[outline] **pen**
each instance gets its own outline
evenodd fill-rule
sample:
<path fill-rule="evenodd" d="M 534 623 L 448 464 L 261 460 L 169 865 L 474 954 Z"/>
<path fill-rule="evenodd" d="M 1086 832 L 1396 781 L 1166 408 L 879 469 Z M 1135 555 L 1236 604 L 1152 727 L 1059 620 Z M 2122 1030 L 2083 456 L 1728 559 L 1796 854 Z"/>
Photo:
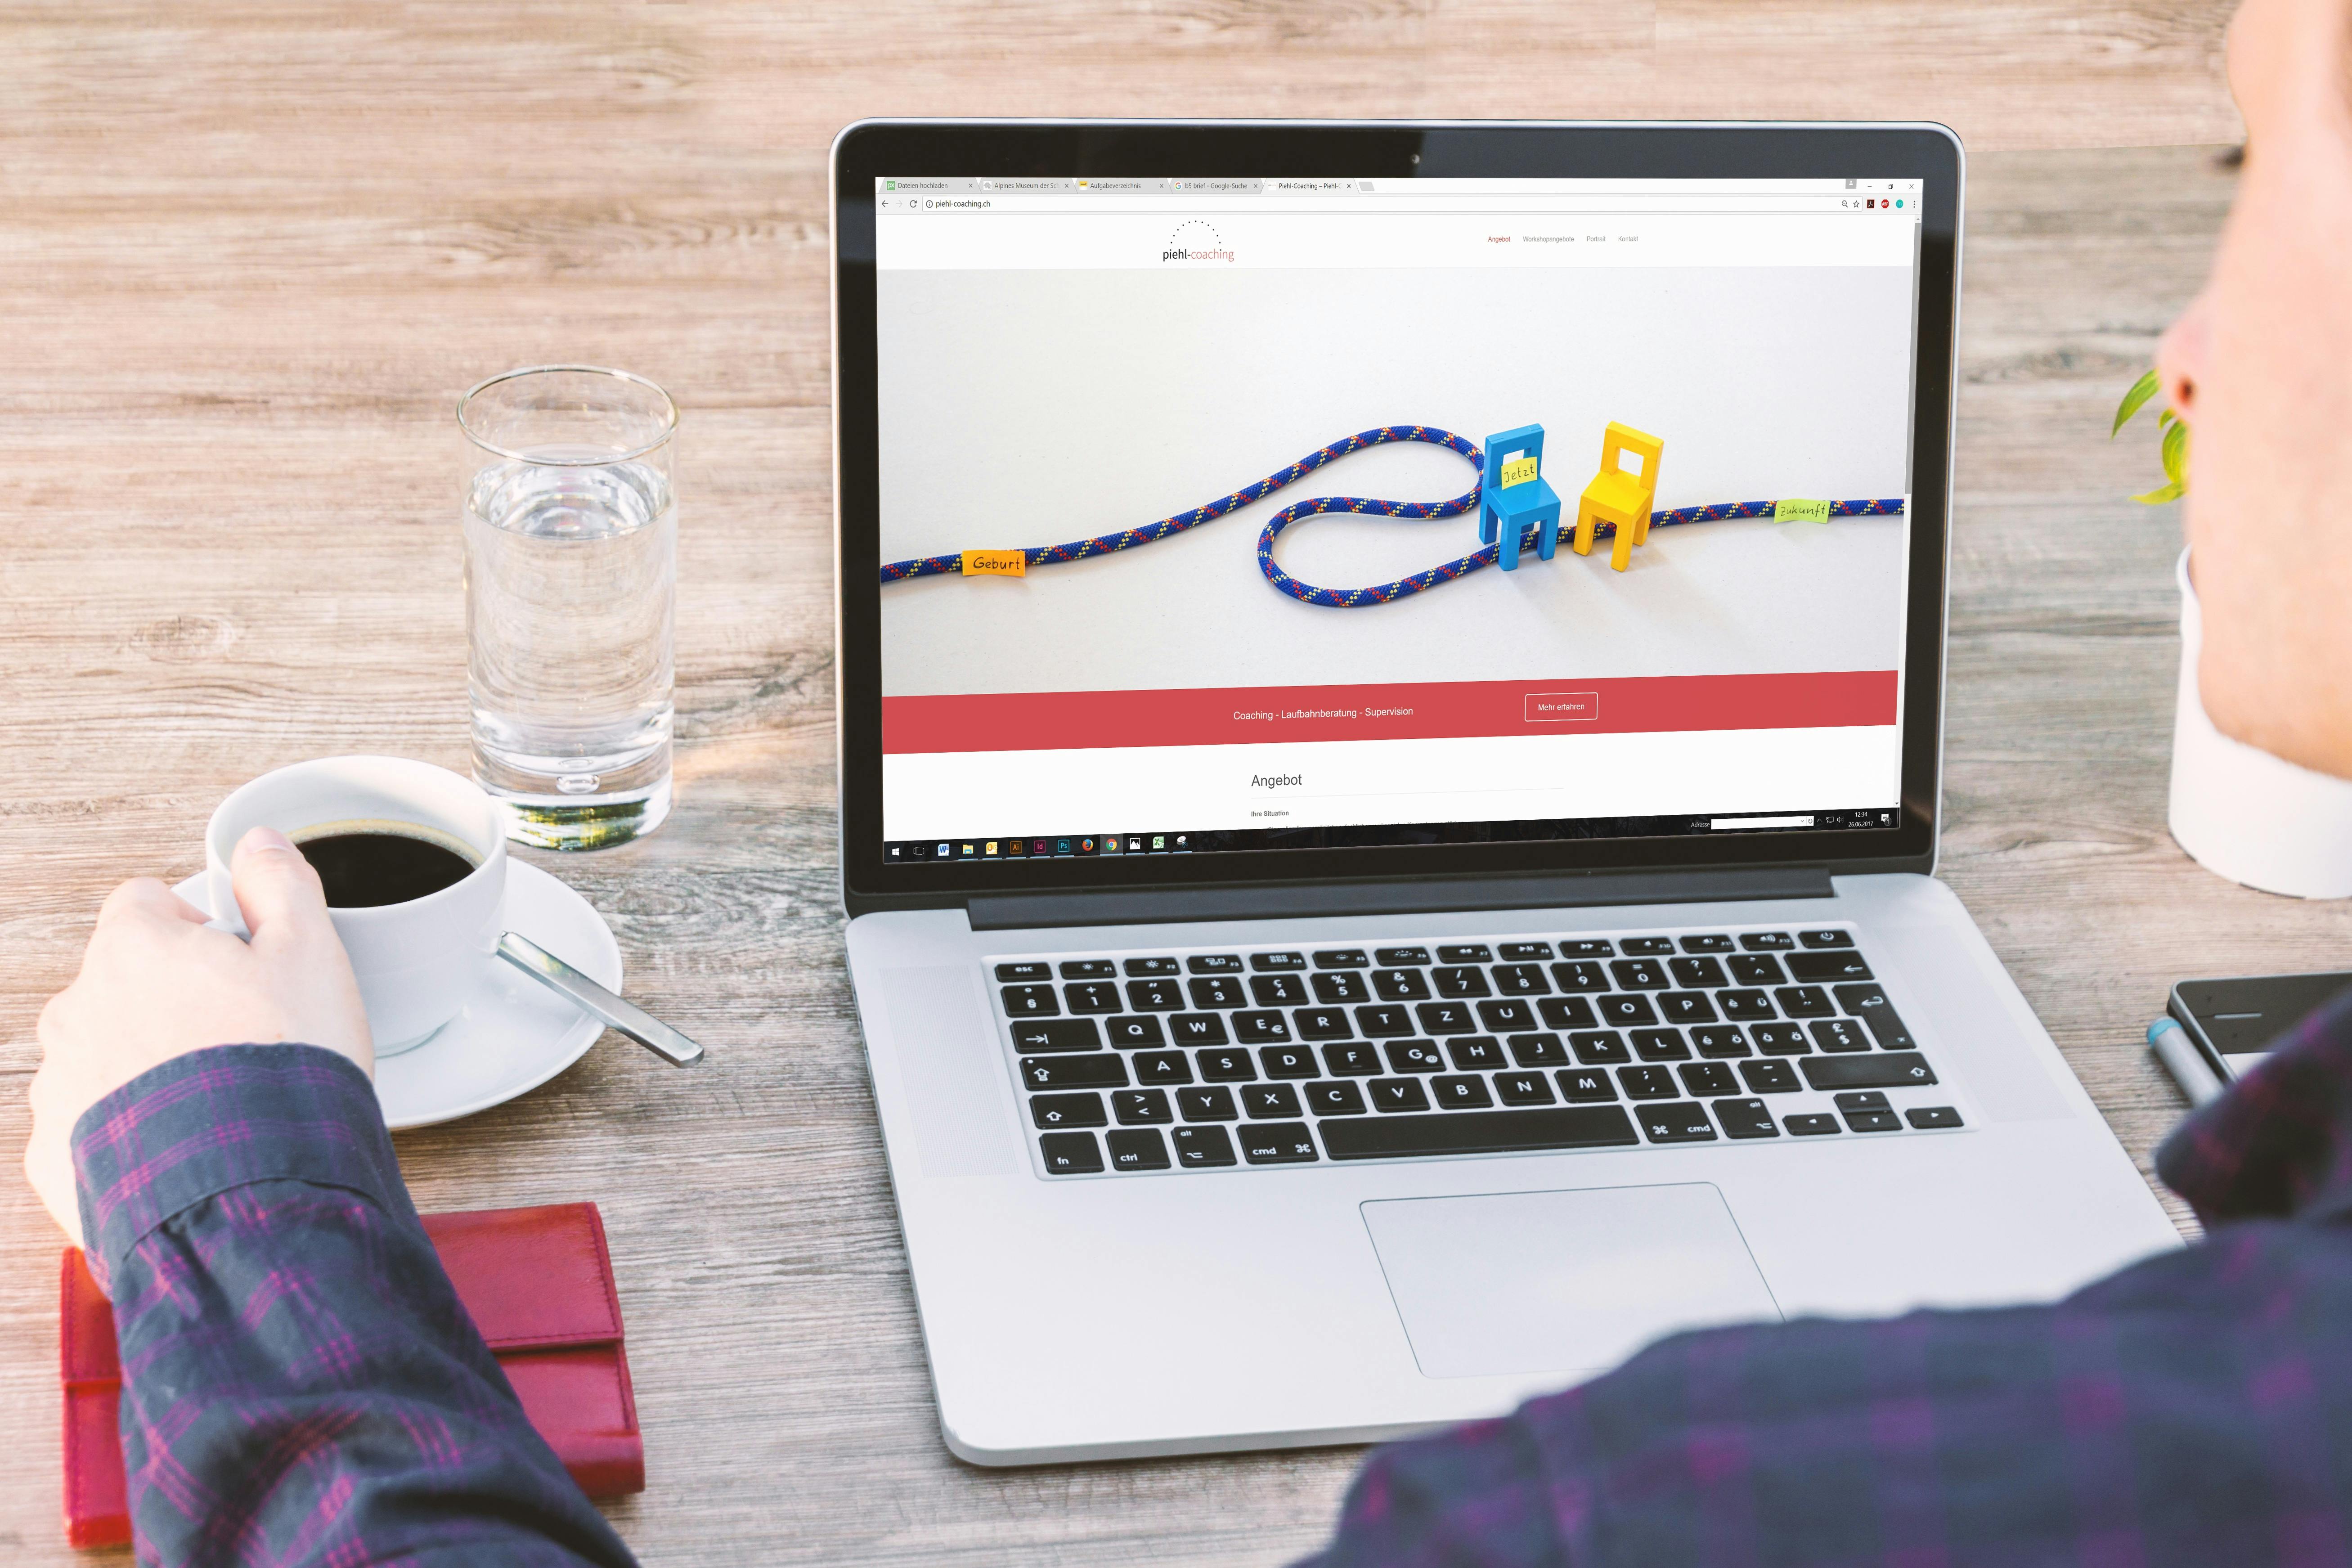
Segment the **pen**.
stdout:
<path fill-rule="evenodd" d="M 2148 1025 L 2147 1035 L 2149 1046 L 2191 1103 L 2192 1108 L 2200 1107 L 2220 1096 L 2223 1088 L 2177 1021 L 2166 1016 Z"/>

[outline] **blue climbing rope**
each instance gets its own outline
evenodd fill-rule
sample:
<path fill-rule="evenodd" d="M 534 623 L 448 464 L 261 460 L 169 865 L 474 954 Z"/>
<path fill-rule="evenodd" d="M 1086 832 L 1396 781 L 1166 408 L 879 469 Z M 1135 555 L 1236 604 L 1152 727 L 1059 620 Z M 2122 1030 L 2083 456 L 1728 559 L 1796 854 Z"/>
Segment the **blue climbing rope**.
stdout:
<path fill-rule="evenodd" d="M 1341 511 L 1420 521 L 1458 516 L 1478 508 L 1482 491 L 1476 488 L 1444 502 L 1409 502 L 1347 496 L 1325 496 L 1295 502 L 1272 516 L 1262 530 L 1256 551 L 1261 571 L 1276 587 L 1304 603 L 1330 607 L 1358 607 L 1386 603 L 1443 584 L 1497 563 L 1500 542 L 1405 578 L 1358 589 L 1329 589 L 1301 582 L 1286 574 L 1273 558 L 1274 542 L 1286 527 L 1306 517 Z M 1411 441 L 1441 446 L 1460 454 L 1483 473 L 1483 456 L 1475 443 L 1446 430 L 1413 426 L 1375 427 L 1327 445 L 1275 474 L 1201 507 L 1138 528 L 1064 543 L 1023 549 L 1025 566 L 1045 565 L 1139 547 L 1208 522 L 1259 500 L 1343 456 L 1388 442 Z M 1652 528 L 1719 520 L 1774 516 L 1777 501 L 1760 500 L 1672 509 L 1652 512 Z M 888 562 L 879 569 L 882 584 L 962 571 L 961 553 Z M 1893 515 L 1903 511 L 1903 500 L 1834 500 L 1829 508 L 1832 516 Z M 1537 549 L 1538 523 L 1521 531 L 1522 552 Z M 1614 534 L 1613 524 L 1597 524 L 1596 538 Z"/>

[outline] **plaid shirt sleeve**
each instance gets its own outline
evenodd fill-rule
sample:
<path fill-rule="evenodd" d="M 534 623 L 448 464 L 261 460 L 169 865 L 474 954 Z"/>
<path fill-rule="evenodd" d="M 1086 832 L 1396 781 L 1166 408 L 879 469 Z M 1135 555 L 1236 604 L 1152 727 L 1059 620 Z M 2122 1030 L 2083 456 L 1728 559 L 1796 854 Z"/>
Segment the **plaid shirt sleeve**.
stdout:
<path fill-rule="evenodd" d="M 1916 1313 L 1879 1322 L 1812 1321 L 1675 1335 L 1587 1385 L 1528 1403 L 1512 1416 L 1378 1450 L 1352 1486 L 1334 1540 L 1311 1568 L 1524 1568 L 1633 1563 L 1807 1568 L 1854 1565 L 2077 1564 L 2098 1568 L 2201 1568 L 2352 1563 L 2352 993 L 2302 1023 L 2258 1071 L 2185 1121 L 2159 1152 L 2158 1171 L 2209 1226 L 2205 1241 L 2128 1268 L 2052 1307 Z"/>
<path fill-rule="evenodd" d="M 75 1127 L 73 1147 L 90 1264 L 114 1305 L 123 1377 L 122 1440 L 138 1560 L 144 1564 L 267 1564 L 273 1568 L 356 1568 L 372 1563 L 631 1565 L 633 1558 L 539 1436 L 453 1290 L 406 1194 L 369 1079 L 342 1056 L 307 1046 L 237 1045 L 192 1053 L 145 1073 L 90 1109 Z"/>

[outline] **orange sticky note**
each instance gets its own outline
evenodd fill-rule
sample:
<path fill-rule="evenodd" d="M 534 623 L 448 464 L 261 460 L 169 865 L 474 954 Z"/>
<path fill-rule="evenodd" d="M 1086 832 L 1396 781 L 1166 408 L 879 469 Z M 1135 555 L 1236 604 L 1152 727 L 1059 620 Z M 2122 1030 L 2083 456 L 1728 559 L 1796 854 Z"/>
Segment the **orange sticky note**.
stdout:
<path fill-rule="evenodd" d="M 1025 574 L 1025 554 L 1019 550 L 1000 551 L 965 551 L 961 555 L 961 573 L 965 575 L 987 574 L 993 575 L 1021 576 Z"/>

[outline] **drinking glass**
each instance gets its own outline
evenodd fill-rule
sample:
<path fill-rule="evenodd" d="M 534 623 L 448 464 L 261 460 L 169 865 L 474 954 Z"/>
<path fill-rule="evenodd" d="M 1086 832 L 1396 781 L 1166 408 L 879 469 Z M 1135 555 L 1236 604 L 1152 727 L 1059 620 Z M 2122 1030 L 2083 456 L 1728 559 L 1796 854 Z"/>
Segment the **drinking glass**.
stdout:
<path fill-rule="evenodd" d="M 463 521 L 474 775 L 504 809 L 509 838 L 543 847 L 583 850 L 623 843 L 654 831 L 670 810 L 676 522 L 675 507 L 676 405 L 657 384 L 621 371 L 584 366 L 542 366 L 512 371 L 477 384 L 458 403 L 458 425 L 470 444 Z"/>

